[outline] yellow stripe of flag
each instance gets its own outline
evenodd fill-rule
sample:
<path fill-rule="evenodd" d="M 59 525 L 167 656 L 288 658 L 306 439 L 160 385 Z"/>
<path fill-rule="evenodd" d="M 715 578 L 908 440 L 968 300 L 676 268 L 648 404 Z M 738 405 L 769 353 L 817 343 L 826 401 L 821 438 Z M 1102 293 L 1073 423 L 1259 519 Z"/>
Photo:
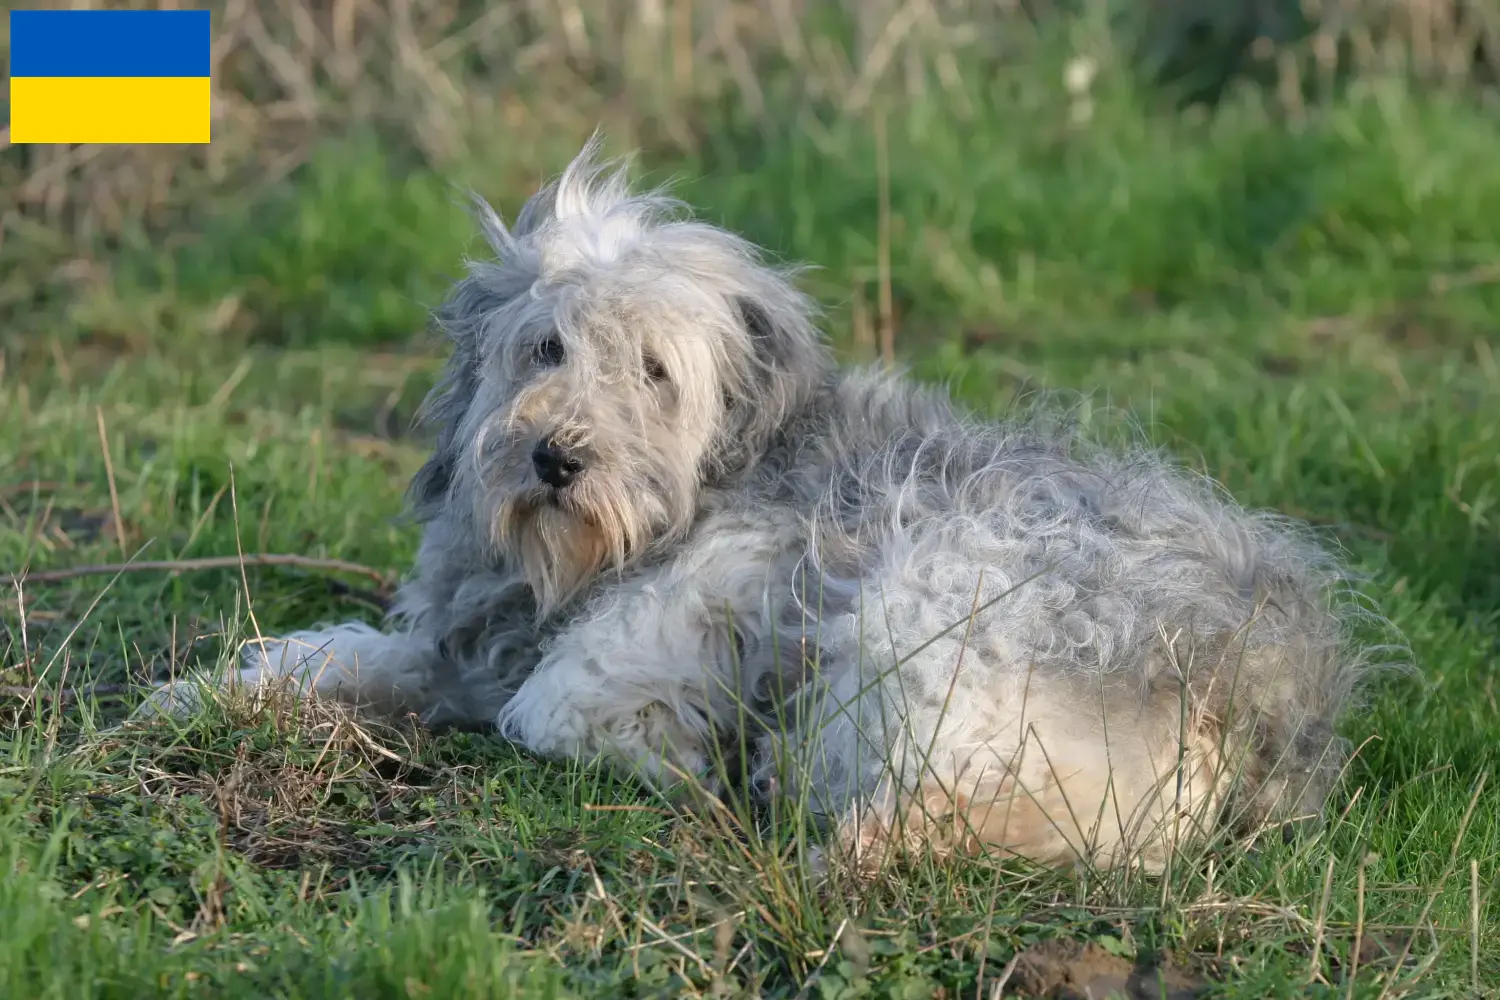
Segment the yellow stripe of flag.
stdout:
<path fill-rule="evenodd" d="M 11 143 L 206 143 L 210 141 L 210 79 L 206 77 L 11 77 Z"/>

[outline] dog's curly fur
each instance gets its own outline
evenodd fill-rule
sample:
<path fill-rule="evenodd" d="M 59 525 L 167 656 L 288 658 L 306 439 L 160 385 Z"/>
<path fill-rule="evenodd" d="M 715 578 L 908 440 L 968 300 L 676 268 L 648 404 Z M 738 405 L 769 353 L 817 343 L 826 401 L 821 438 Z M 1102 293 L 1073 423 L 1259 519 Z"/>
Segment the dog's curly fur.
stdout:
<path fill-rule="evenodd" d="M 891 374 L 837 369 L 818 330 L 815 305 L 739 236 L 688 217 L 662 193 L 631 193 L 622 170 L 600 164 L 596 139 L 507 226 L 484 204 L 479 214 L 495 259 L 472 263 L 439 315 L 453 356 L 425 411 L 439 438 L 410 493 L 425 530 L 414 576 L 401 588 L 389 631 L 348 623 L 247 647 L 240 681 L 287 677 L 381 713 L 417 712 L 432 726 L 490 726 L 538 754 L 613 757 L 664 783 L 709 772 L 717 741 L 745 736 L 758 793 L 804 795 L 854 849 L 924 843 L 942 850 L 994 849 L 1050 862 L 1162 865 L 1173 845 L 1224 820 L 1242 826 L 1318 814 L 1347 751 L 1332 728 L 1371 659 L 1346 627 L 1359 610 L 1338 563 L 1289 522 L 1238 508 L 1210 483 L 1177 469 L 1151 451 L 1100 448 L 1043 409 L 997 424 L 961 415 L 945 395 Z"/>

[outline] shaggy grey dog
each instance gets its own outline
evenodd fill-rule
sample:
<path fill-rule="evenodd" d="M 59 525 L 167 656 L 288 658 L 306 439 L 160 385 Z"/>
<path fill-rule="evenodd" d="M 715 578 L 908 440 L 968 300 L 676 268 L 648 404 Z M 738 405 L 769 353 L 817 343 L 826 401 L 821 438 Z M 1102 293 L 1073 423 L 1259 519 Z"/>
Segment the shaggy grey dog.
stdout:
<path fill-rule="evenodd" d="M 813 304 L 742 238 L 688 217 L 662 193 L 634 193 L 590 143 L 562 176 L 531 199 L 511 228 L 481 204 L 482 227 L 496 258 L 472 263 L 438 317 L 454 348 L 445 376 L 427 403 L 437 447 L 410 487 L 425 530 L 414 575 L 401 588 L 388 631 L 347 623 L 247 645 L 239 683 L 285 681 L 383 713 L 417 713 L 431 726 L 493 726 L 539 755 L 614 758 L 662 784 L 707 780 L 720 747 L 745 743 L 757 793 L 801 796 L 863 862 L 892 846 L 1009 853 L 1048 862 L 1163 865 L 1173 847 L 1227 822 L 1241 829 L 1320 812 L 1346 753 L 1331 725 L 1361 676 L 1366 656 L 1346 635 L 1353 604 L 1337 563 L 1282 520 L 1246 511 L 1149 452 L 1101 449 L 1041 411 L 998 425 L 962 416 L 944 395 L 889 374 L 837 369 L 819 333 Z"/>

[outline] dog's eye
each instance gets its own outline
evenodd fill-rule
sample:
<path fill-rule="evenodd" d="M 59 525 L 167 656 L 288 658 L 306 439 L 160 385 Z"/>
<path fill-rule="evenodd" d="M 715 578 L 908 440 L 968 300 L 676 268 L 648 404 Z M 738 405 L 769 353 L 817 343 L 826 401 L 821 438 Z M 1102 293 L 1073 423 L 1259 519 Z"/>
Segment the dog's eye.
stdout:
<path fill-rule="evenodd" d="M 666 380 L 667 374 L 665 367 L 661 361 L 654 356 L 648 354 L 644 358 L 645 371 L 648 378 L 654 382 L 661 382 Z"/>
<path fill-rule="evenodd" d="M 534 356 L 537 363 L 546 366 L 557 366 L 563 362 L 565 355 L 564 347 L 560 339 L 554 336 L 537 343 L 534 349 Z"/>

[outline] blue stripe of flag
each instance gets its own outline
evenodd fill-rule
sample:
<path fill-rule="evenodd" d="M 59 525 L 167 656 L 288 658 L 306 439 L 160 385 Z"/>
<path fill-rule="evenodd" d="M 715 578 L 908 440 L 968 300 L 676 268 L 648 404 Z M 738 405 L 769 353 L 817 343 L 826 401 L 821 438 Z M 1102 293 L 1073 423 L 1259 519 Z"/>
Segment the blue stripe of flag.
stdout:
<path fill-rule="evenodd" d="M 11 10 L 10 15 L 10 76 L 17 77 L 210 77 L 210 12 L 206 10 Z"/>

